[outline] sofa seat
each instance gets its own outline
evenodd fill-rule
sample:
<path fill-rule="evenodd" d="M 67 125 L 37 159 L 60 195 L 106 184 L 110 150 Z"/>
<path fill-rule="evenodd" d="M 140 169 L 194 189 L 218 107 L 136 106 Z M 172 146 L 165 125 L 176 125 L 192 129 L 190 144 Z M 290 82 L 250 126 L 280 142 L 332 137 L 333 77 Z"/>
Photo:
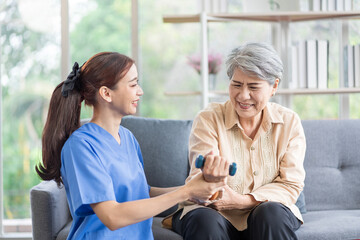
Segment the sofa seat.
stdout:
<path fill-rule="evenodd" d="M 154 217 L 153 220 L 152 231 L 153 229 L 154 239 L 157 240 L 170 240 L 168 239 L 175 240 L 183 240 L 183 238 L 181 236 L 174 232 L 167 229 L 163 228 L 161 222 L 163 218 L 161 217 Z"/>
<path fill-rule="evenodd" d="M 296 231 L 296 234 L 300 240 L 344 240 L 342 239 L 352 240 L 359 239 L 360 233 L 360 224 L 359 220 L 360 216 L 360 210 L 328 210 L 326 211 L 310 211 L 302 215 L 305 222 L 305 224 L 301 226 L 299 230 Z M 179 235 L 174 232 L 169 231 L 161 228 L 161 222 L 162 218 L 154 217 L 153 228 L 154 236 L 156 240 L 164 240 L 171 239 L 182 240 L 183 238 Z M 169 234 L 171 235 L 164 235 L 164 233 Z"/>
<path fill-rule="evenodd" d="M 360 235 L 360 210 L 327 210 L 325 211 L 310 211 L 302 215 L 305 223 L 298 231 L 296 231 L 296 235 L 301 239 L 322 240 L 327 239 L 325 240 L 359 239 Z"/>
<path fill-rule="evenodd" d="M 302 215 L 306 224 L 302 225 L 296 233 L 299 239 L 323 240 L 326 239 L 328 240 L 353 239 L 359 238 L 360 234 L 360 228 L 359 224 L 360 210 L 333 210 L 329 211 L 312 211 Z M 154 239 L 159 240 L 166 240 L 170 239 L 175 240 L 182 240 L 183 238 L 175 232 L 162 228 L 161 226 L 162 217 L 154 217 L 152 227 L 154 235 Z M 59 233 L 56 240 L 65 240 L 69 232 L 72 221 L 66 224 L 66 225 Z"/>

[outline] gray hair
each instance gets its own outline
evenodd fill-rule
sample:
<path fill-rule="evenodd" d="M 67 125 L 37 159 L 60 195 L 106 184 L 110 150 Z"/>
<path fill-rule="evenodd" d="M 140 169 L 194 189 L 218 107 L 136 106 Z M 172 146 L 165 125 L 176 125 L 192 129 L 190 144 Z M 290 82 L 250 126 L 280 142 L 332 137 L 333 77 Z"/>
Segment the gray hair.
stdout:
<path fill-rule="evenodd" d="M 275 78 L 281 80 L 283 72 L 283 65 L 281 60 L 279 56 L 275 50 L 272 46 L 266 43 L 248 43 L 243 45 L 232 50 L 232 51 L 228 56 L 226 61 L 227 73 L 228 77 L 231 79 L 233 75 L 236 68 L 240 69 L 243 72 L 249 76 L 253 76 L 265 80 L 272 85 L 275 83 Z"/>

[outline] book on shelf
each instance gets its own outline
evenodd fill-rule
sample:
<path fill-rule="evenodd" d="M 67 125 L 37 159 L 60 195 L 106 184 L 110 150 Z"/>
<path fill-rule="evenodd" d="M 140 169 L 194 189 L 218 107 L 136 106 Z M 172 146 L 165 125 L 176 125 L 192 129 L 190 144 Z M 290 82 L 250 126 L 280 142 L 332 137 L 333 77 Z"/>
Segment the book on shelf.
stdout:
<path fill-rule="evenodd" d="M 328 0 L 321 0 L 321 4 L 320 9 L 322 11 L 328 11 Z"/>
<path fill-rule="evenodd" d="M 299 58 L 298 54 L 299 50 L 298 46 L 294 45 L 292 46 L 291 47 L 291 79 L 289 79 L 289 86 L 288 84 L 289 89 L 297 89 L 299 86 L 299 66 L 298 68 L 299 62 Z"/>
<path fill-rule="evenodd" d="M 317 41 L 315 40 L 307 40 L 306 43 L 306 70 L 307 84 L 307 88 L 316 88 L 318 87 L 317 80 L 318 73 L 317 60 Z"/>
<path fill-rule="evenodd" d="M 320 89 L 324 89 L 328 88 L 328 79 L 329 73 L 328 75 L 329 65 L 329 41 L 327 40 L 317 40 L 317 56 L 318 76 L 318 88 Z"/>
<path fill-rule="evenodd" d="M 300 11 L 300 1 L 298 0 L 290 0 L 292 1 L 286 0 L 279 0 L 275 1 L 263 0 L 244 0 L 242 1 L 243 11 L 246 12 L 261 12 L 282 11 Z"/>
<path fill-rule="evenodd" d="M 348 88 L 356 87 L 360 87 L 360 46 L 359 44 L 357 45 L 348 45 L 344 46 L 343 54 L 344 78 L 344 87 L 350 87 Z"/>
<path fill-rule="evenodd" d="M 345 11 L 349 11 L 353 9 L 352 5 L 352 3 L 353 5 L 352 0 L 344 0 L 344 9 Z"/>
<path fill-rule="evenodd" d="M 354 46 L 350 45 L 348 45 L 347 47 L 348 55 L 347 53 L 348 61 L 347 67 L 348 69 L 348 76 L 347 87 L 354 87 Z"/>
<path fill-rule="evenodd" d="M 307 88 L 307 80 L 306 71 L 307 73 L 306 66 L 306 41 L 300 41 L 298 44 L 298 85 L 299 88 Z"/>
<path fill-rule="evenodd" d="M 354 46 L 354 73 L 355 87 L 359 88 L 360 86 L 360 46 L 359 44 Z"/>
<path fill-rule="evenodd" d="M 351 11 L 353 8 L 353 0 L 309 0 L 308 5 L 310 11 Z"/>
<path fill-rule="evenodd" d="M 292 77 L 289 81 L 289 88 L 299 88 L 324 89 L 328 88 L 329 68 L 329 40 L 314 40 L 308 40 L 300 41 L 293 45 L 291 49 L 291 61 L 292 59 L 291 74 Z"/>
<path fill-rule="evenodd" d="M 228 12 L 228 0 L 198 0 L 198 7 L 201 13 L 203 11 L 210 13 L 224 13 Z"/>
<path fill-rule="evenodd" d="M 313 11 L 318 11 L 322 10 L 321 5 L 323 0 L 309 0 L 310 10 Z"/>
<path fill-rule="evenodd" d="M 330 11 L 335 11 L 336 9 L 336 0 L 327 0 L 327 10 Z"/>
<path fill-rule="evenodd" d="M 344 11 L 344 0 L 336 0 L 336 11 Z"/>

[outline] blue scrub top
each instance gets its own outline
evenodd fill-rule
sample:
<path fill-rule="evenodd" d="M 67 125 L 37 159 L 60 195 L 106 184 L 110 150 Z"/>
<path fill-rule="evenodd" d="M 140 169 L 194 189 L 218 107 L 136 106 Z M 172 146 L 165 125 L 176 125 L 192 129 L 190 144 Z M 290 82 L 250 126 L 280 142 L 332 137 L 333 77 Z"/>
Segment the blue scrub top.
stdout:
<path fill-rule="evenodd" d="M 146 180 L 143 165 L 143 161 L 139 145 L 132 133 L 124 127 L 120 126 L 119 133 L 121 140 L 120 145 L 111 134 L 96 124 L 94 123 L 87 123 L 74 132 L 64 144 L 61 154 L 61 175 L 66 191 L 70 210 L 73 220 L 68 239 L 120 239 L 143 240 L 152 240 L 153 238 L 151 227 L 153 218 L 124 227 L 114 231 L 109 230 L 99 219 L 93 211 L 90 204 L 105 201 L 114 200 L 120 203 L 130 201 L 149 198 L 149 187 Z"/>

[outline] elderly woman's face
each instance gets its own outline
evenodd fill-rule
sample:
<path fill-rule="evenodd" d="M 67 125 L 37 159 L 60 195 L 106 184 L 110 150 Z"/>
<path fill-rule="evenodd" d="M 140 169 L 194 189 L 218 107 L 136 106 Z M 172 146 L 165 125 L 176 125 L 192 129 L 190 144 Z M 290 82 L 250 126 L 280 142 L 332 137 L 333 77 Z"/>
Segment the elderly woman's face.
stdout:
<path fill-rule="evenodd" d="M 252 77 L 245 74 L 240 69 L 236 69 L 230 81 L 229 88 L 229 93 L 230 99 L 239 117 L 243 119 L 253 120 L 257 120 L 261 116 L 261 112 L 265 107 L 270 98 L 276 90 L 278 85 L 278 80 L 276 80 L 275 84 L 272 86 L 266 81 L 256 77 Z"/>

